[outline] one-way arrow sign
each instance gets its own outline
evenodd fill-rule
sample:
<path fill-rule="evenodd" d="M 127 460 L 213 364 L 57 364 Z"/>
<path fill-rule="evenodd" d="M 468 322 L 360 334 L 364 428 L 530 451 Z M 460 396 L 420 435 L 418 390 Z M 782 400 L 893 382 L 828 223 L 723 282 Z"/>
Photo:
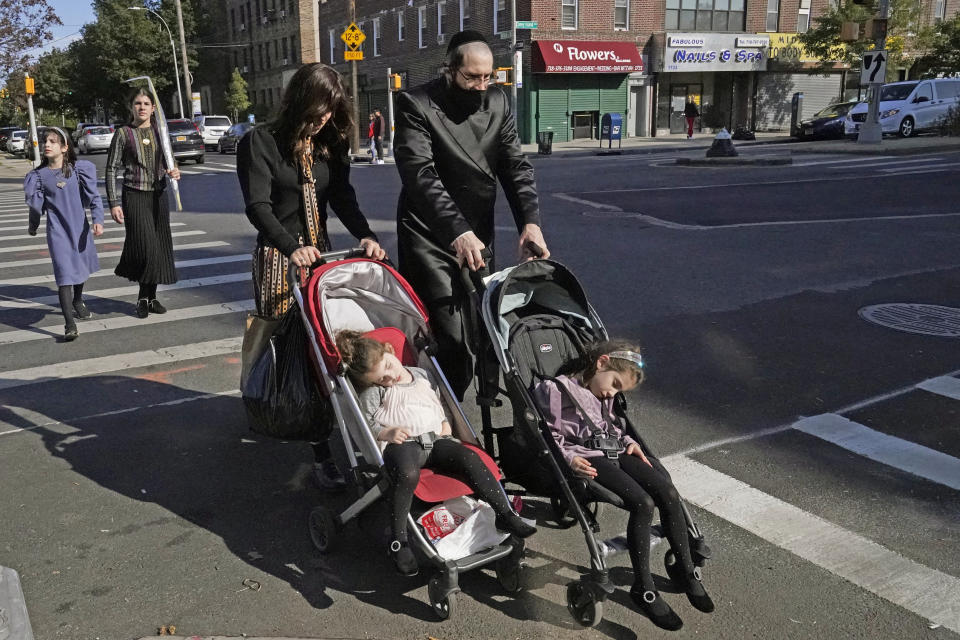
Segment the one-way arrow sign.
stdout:
<path fill-rule="evenodd" d="M 864 53 L 862 58 L 861 71 L 861 85 L 865 85 L 885 82 L 887 54 L 886 50 L 878 50 Z"/>

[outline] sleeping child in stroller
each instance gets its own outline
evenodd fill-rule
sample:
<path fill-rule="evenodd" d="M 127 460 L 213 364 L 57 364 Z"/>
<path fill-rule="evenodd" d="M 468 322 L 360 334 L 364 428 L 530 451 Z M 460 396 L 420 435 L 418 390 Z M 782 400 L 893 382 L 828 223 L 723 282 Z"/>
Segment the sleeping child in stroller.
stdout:
<path fill-rule="evenodd" d="M 641 445 L 625 434 L 621 421 L 613 410 L 615 394 L 631 390 L 644 380 L 643 361 L 638 346 L 619 340 L 608 340 L 587 345 L 583 356 L 562 366 L 555 379 L 544 379 L 535 389 L 534 394 L 557 444 L 572 472 L 578 477 L 595 481 L 621 498 L 630 513 L 627 532 L 629 554 L 634 573 L 634 583 L 630 593 L 632 600 L 657 626 L 670 630 L 681 629 L 682 621 L 656 590 L 650 570 L 650 528 L 654 508 L 659 509 L 663 530 L 678 561 L 667 568 L 672 581 L 685 591 L 690 602 L 698 610 L 709 613 L 715 606 L 701 583 L 701 575 L 692 560 L 687 526 L 679 496 L 668 473 L 657 458 L 644 452 Z"/>
<path fill-rule="evenodd" d="M 453 437 L 435 383 L 424 369 L 403 366 L 391 344 L 377 341 L 357 331 L 343 330 L 336 335 L 336 344 L 351 380 L 359 392 L 360 406 L 382 451 L 384 465 L 392 484 L 391 524 L 393 539 L 390 545 L 390 553 L 400 573 L 408 576 L 417 575 L 419 568 L 407 537 L 407 519 L 422 468 L 427 467 L 440 472 L 459 476 L 475 491 L 478 497 L 491 505 L 495 512 L 497 529 L 525 539 L 537 530 L 522 520 L 512 509 L 497 480 L 478 455 Z"/>

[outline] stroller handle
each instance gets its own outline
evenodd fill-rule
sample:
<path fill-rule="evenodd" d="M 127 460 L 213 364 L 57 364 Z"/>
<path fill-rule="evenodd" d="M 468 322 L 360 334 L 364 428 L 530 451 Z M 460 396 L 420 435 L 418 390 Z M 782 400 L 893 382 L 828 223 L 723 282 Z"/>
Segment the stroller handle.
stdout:
<path fill-rule="evenodd" d="M 362 247 L 356 247 L 348 249 L 321 253 L 318 260 L 308 267 L 301 267 L 307 272 L 311 269 L 329 262 L 366 256 L 366 249 Z M 298 282 L 297 276 L 297 272 L 300 267 L 290 262 L 288 272 L 289 282 L 294 283 Z"/>
<path fill-rule="evenodd" d="M 461 279 L 469 296 L 476 295 L 478 288 L 482 289 L 482 278 L 490 272 L 487 266 L 481 268 L 473 272 L 465 262 L 461 267 Z M 481 256 L 485 263 L 489 264 L 493 256 L 493 252 L 488 248 L 481 249 Z"/>
<path fill-rule="evenodd" d="M 544 254 L 543 248 L 532 240 L 528 240 L 528 241 L 524 243 L 524 248 L 532 254 L 536 258 L 542 258 Z"/>

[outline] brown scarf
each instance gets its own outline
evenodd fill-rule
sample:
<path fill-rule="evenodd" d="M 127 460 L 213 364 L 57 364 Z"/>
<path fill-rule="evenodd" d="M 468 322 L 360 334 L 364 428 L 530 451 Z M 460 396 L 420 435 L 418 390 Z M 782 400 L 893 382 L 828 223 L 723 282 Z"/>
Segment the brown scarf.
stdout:
<path fill-rule="evenodd" d="M 308 234 L 309 244 L 317 248 L 322 252 L 328 251 L 330 246 L 326 226 L 321 220 L 316 193 L 315 182 L 312 171 L 313 157 L 313 139 L 308 139 L 299 159 L 300 170 L 302 181 L 302 190 L 305 218 L 305 224 Z"/>

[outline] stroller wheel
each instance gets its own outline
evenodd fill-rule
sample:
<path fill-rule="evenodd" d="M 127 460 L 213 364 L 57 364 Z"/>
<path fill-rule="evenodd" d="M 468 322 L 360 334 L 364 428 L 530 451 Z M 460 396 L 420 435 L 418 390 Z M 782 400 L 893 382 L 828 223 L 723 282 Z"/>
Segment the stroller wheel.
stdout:
<path fill-rule="evenodd" d="M 567 590 L 567 608 L 579 624 L 586 627 L 595 627 L 603 617 L 603 605 L 590 590 L 585 588 L 581 581 L 568 583 Z"/>
<path fill-rule="evenodd" d="M 309 521 L 309 530 L 312 542 L 319 552 L 323 553 L 327 553 L 331 552 L 335 544 L 339 527 L 338 527 L 336 515 L 329 508 L 322 506 L 317 506 L 310 512 Z"/>
<path fill-rule="evenodd" d="M 497 561 L 495 565 L 496 576 L 499 582 L 506 592 L 512 594 L 518 593 L 524 589 L 524 574 L 528 567 L 526 563 L 512 561 L 509 556 Z"/>
<path fill-rule="evenodd" d="M 564 498 L 558 497 L 550 497 L 551 505 L 555 519 L 560 528 L 566 529 L 571 527 L 577 523 L 577 519 L 570 515 L 568 502 Z"/>
<path fill-rule="evenodd" d="M 431 578 L 428 584 L 428 591 L 431 607 L 436 616 L 441 620 L 446 620 L 453 616 L 456 610 L 456 592 L 452 591 L 446 594 L 441 597 L 440 590 L 440 579 L 436 576 Z"/>

